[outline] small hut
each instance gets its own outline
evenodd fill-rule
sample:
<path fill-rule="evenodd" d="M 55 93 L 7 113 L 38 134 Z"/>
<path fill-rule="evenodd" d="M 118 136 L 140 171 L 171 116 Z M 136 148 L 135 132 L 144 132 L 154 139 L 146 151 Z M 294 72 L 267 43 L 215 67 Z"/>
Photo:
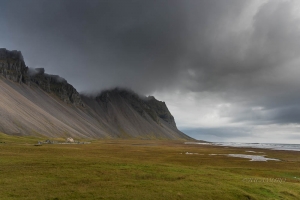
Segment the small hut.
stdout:
<path fill-rule="evenodd" d="M 70 137 L 68 139 L 67 137 L 67 142 L 70 143 L 74 143 L 74 139 Z"/>

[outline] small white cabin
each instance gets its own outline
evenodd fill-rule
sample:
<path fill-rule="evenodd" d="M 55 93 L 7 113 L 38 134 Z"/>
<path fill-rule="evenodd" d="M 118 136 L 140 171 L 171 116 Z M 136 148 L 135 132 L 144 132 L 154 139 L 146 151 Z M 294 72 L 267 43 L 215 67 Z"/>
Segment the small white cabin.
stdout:
<path fill-rule="evenodd" d="M 67 142 L 70 143 L 74 143 L 74 139 L 70 137 L 68 139 L 67 137 Z"/>

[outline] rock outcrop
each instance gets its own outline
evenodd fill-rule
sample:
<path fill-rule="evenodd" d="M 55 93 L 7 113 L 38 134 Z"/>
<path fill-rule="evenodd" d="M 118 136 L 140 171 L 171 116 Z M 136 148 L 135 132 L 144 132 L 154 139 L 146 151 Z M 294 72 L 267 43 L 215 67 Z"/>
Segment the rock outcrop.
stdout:
<path fill-rule="evenodd" d="M 117 95 L 118 95 L 127 101 L 142 117 L 146 117 L 146 115 L 150 116 L 152 120 L 159 124 L 162 119 L 164 121 L 175 128 L 177 128 L 175 123 L 174 118 L 169 111 L 165 103 L 165 102 L 160 101 L 156 100 L 153 96 L 145 97 L 143 97 L 130 90 L 119 88 L 114 88 L 116 89 L 103 91 L 100 95 L 96 97 L 96 99 L 99 103 L 101 105 L 105 108 L 107 108 L 107 104 L 109 101 L 109 99 Z"/>
<path fill-rule="evenodd" d="M 20 51 L 9 51 L 4 48 L 0 48 L 0 74 L 4 76 L 6 78 L 15 82 L 24 83 L 29 83 L 28 68 L 25 64 L 23 57 Z"/>
<path fill-rule="evenodd" d="M 115 89 L 105 91 L 93 98 L 91 97 L 81 96 L 86 105 L 93 109 L 97 114 L 100 120 L 104 122 L 105 129 L 109 132 L 118 137 L 129 137 L 142 138 L 181 139 L 191 139 L 177 129 L 174 118 L 169 111 L 165 103 L 157 100 L 153 96 L 147 97 L 141 96 L 129 90 L 117 88 Z"/>
<path fill-rule="evenodd" d="M 30 69 L 26 66 L 21 51 L 9 51 L 1 47 L 0 52 L 0 74 L 6 78 L 13 81 L 21 84 L 24 83 L 30 86 L 32 82 L 37 85 L 46 92 L 55 94 L 57 96 L 62 100 L 67 103 L 83 107 L 85 106 L 81 99 L 79 94 L 75 88 L 71 85 L 64 79 L 56 75 L 52 75 L 46 74 L 44 68 L 40 68 Z"/>
<path fill-rule="evenodd" d="M 36 67 L 35 72 L 31 72 L 30 79 L 31 82 L 36 84 L 37 85 L 45 91 L 49 93 L 53 93 L 66 103 L 72 104 L 76 106 L 78 106 L 85 107 L 85 106 L 81 99 L 80 95 L 75 88 L 66 81 L 66 80 L 62 78 L 57 75 L 51 75 L 43 73 L 45 72 L 44 68 L 37 68 Z"/>

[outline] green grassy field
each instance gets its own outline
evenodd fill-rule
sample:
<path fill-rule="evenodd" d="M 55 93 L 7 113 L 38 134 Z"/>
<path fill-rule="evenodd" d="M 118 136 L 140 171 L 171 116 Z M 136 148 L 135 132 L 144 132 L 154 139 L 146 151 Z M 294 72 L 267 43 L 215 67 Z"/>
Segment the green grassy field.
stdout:
<path fill-rule="evenodd" d="M 0 199 L 144 199 L 265 199 L 300 199 L 300 179 L 294 177 L 300 177 L 300 152 L 262 150 L 267 157 L 277 158 L 283 161 L 251 162 L 247 159 L 229 157 L 222 155 L 213 156 L 208 154 L 218 154 L 237 153 L 252 154 L 244 152 L 251 149 L 197 145 L 185 145 L 183 141 L 135 140 L 100 140 L 94 141 L 90 144 L 80 145 L 53 145 L 33 146 L 40 138 L 8 136 L 0 133 Z M 197 153 L 199 154 L 184 154 L 187 152 Z"/>

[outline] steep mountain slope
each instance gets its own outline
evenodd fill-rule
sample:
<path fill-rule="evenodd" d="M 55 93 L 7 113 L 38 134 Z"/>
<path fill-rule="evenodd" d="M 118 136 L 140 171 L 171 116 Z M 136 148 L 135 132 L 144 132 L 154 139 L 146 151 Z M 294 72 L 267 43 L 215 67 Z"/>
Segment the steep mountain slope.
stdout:
<path fill-rule="evenodd" d="M 182 138 L 189 139 L 188 137 L 177 129 L 174 119 L 164 102 L 160 102 L 153 97 L 141 97 L 129 90 L 115 88 L 114 90 L 108 90 L 103 92 L 95 98 L 91 98 L 83 96 L 82 98 L 85 104 L 94 110 L 99 118 L 99 120 L 107 123 L 106 129 L 110 132 L 121 137 L 156 138 L 168 138 L 175 139 Z"/>
<path fill-rule="evenodd" d="M 44 69 L 31 69 L 26 66 L 20 51 L 8 51 L 5 49 L 0 49 L 0 132 L 19 135 L 42 135 L 50 137 L 66 137 L 70 136 L 80 138 L 86 137 L 93 138 L 142 138 L 191 139 L 178 130 L 173 117 L 164 102 L 160 102 L 153 97 L 141 97 L 131 91 L 120 89 L 108 90 L 95 97 L 90 97 L 79 94 L 74 87 L 61 77 L 44 73 Z"/>
<path fill-rule="evenodd" d="M 1 77 L 0 80 L 0 126 L 0 131 L 7 134 L 26 135 L 43 135 L 51 137 L 73 136 L 74 137 L 112 137 L 103 130 L 100 123 L 92 115 L 87 113 L 88 108 L 81 108 L 65 103 L 55 96 L 47 93 L 38 87 L 34 86 L 20 85 L 11 82 Z"/>

